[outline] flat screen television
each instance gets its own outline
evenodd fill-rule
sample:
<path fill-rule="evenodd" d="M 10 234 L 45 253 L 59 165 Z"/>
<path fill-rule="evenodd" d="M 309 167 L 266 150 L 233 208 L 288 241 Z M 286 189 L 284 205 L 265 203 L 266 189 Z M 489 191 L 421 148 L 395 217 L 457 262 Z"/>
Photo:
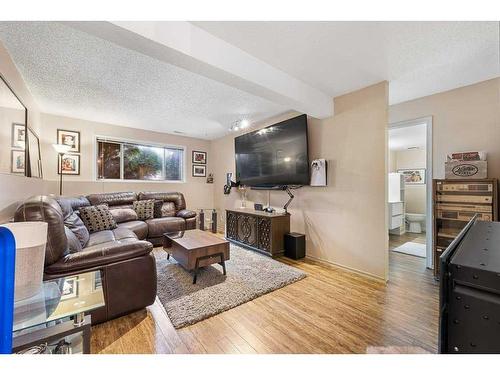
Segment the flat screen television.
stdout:
<path fill-rule="evenodd" d="M 307 125 L 307 115 L 301 115 L 294 118 L 239 136 L 235 138 L 236 170 L 236 179 L 240 184 L 252 187 L 269 188 L 297 185 L 309 185 L 309 171 Z"/>

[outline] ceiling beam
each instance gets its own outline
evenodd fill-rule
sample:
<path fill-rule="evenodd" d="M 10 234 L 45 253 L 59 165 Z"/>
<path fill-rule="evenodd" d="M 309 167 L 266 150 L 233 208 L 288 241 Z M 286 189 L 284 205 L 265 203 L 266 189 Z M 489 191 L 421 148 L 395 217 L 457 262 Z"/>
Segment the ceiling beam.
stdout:
<path fill-rule="evenodd" d="M 313 87 L 260 60 L 240 49 L 216 37 L 202 29 L 188 22 L 142 21 L 126 21 L 122 22 L 64 22 L 65 24 L 78 29 L 126 48 L 131 49 L 157 59 L 177 66 L 287 107 L 293 110 L 304 113 L 317 118 L 325 118 L 333 115 L 333 98 Z"/>

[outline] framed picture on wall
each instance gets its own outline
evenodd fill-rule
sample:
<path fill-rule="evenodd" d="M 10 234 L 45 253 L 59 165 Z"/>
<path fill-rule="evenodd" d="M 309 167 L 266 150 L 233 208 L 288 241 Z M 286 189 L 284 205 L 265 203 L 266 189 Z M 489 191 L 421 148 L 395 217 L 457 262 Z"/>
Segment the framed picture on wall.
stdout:
<path fill-rule="evenodd" d="M 59 129 L 57 131 L 57 143 L 59 144 L 71 146 L 71 148 L 69 152 L 79 153 L 80 151 L 80 132 L 76 131 L 72 131 Z"/>
<path fill-rule="evenodd" d="M 206 152 L 198 151 L 193 151 L 192 154 L 192 163 L 197 164 L 206 164 L 207 162 L 207 154 Z"/>
<path fill-rule="evenodd" d="M 75 277 L 69 277 L 65 278 L 62 291 L 61 300 L 65 300 L 74 298 L 78 296 L 78 276 L 73 276 Z"/>
<path fill-rule="evenodd" d="M 25 172 L 25 150 L 11 150 L 11 172 L 13 173 L 24 174 Z"/>
<path fill-rule="evenodd" d="M 92 280 L 91 287 L 91 291 L 94 292 L 99 291 L 97 290 L 102 290 L 102 281 L 99 273 L 97 277 L 95 271 L 93 274 L 92 272 L 92 277 L 91 282 Z"/>
<path fill-rule="evenodd" d="M 80 155 L 72 154 L 65 154 L 62 158 L 58 157 L 58 174 L 62 174 L 67 175 L 80 175 Z"/>
<path fill-rule="evenodd" d="M 11 143 L 13 148 L 18 148 L 23 149 L 25 148 L 26 134 L 26 128 L 24 124 L 16 123 L 12 123 L 12 141 Z"/>
<path fill-rule="evenodd" d="M 400 169 L 396 171 L 404 176 L 405 185 L 406 184 L 416 184 L 414 185 L 421 184 L 425 184 L 425 181 L 426 169 Z"/>
<path fill-rule="evenodd" d="M 192 176 L 195 177 L 206 177 L 206 166 L 204 165 L 193 165 Z"/>

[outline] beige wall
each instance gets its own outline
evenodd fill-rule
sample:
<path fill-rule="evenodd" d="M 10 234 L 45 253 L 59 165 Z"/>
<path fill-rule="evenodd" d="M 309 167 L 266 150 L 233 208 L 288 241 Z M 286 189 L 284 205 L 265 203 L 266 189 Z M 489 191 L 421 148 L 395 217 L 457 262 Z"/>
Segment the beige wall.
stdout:
<path fill-rule="evenodd" d="M 433 123 L 433 172 L 434 178 L 444 178 L 444 163 L 448 152 L 476 150 L 488 152 L 488 176 L 500 178 L 500 77 L 476 84 L 441 93 L 394 105 L 389 107 L 389 118 L 391 123 L 415 119 L 432 115 Z"/>
<path fill-rule="evenodd" d="M 12 216 L 19 202 L 32 195 L 38 194 L 46 192 L 46 186 L 43 180 L 16 175 L 0 173 L 0 223 L 8 221 Z M 28 109 L 28 125 L 33 128 L 35 132 L 39 134 L 40 130 L 40 114 L 37 105 L 24 82 L 16 67 L 2 43 L 0 41 L 0 74 L 6 81 L 19 98 Z M 3 139 L 0 148 L 6 148 L 10 149 L 10 137 L 6 143 Z"/>
<path fill-rule="evenodd" d="M 406 212 L 411 213 L 426 214 L 426 184 L 409 184 L 405 186 L 405 196 Z M 419 150 L 403 150 L 395 151 L 395 157 L 396 171 L 400 169 L 415 169 L 426 168 L 426 149 L 421 149 Z"/>
<path fill-rule="evenodd" d="M 292 230 L 307 234 L 307 254 L 312 257 L 371 275 L 383 279 L 387 279 L 388 239 L 386 221 L 386 164 L 388 109 L 388 84 L 384 82 L 334 99 L 336 116 L 323 120 L 309 118 L 309 148 L 310 158 L 326 158 L 329 163 L 329 176 L 328 187 L 306 187 L 293 191 L 296 197 L 290 206 Z M 215 186 L 215 204 L 220 209 L 235 207 L 240 204 L 240 196 L 235 189 L 226 197 L 222 192 L 226 172 L 234 172 L 234 134 L 212 142 L 212 154 L 216 154 L 214 158 Z M 279 209 L 287 200 L 286 192 L 271 192 L 271 205 Z M 254 201 L 266 204 L 267 192 L 250 191 L 249 196 L 250 204 Z M 263 127 L 297 115 L 289 114 L 260 123 L 257 127 Z"/>
<path fill-rule="evenodd" d="M 57 155 L 51 144 L 56 143 L 57 129 L 80 131 L 81 147 L 80 157 L 81 169 L 79 176 L 64 175 L 64 195 L 73 195 L 121 191 L 178 191 L 184 194 L 189 208 L 213 207 L 213 184 L 206 184 L 206 178 L 192 176 L 191 151 L 196 150 L 208 152 L 207 177 L 213 164 L 209 141 L 113 125 L 46 114 L 42 114 L 42 131 L 41 141 L 42 145 L 44 177 L 48 182 L 53 193 L 58 193 Z M 186 183 L 146 182 L 119 182 L 95 181 L 95 136 L 106 136 L 112 138 L 125 139 L 160 144 L 186 146 L 185 167 Z"/>

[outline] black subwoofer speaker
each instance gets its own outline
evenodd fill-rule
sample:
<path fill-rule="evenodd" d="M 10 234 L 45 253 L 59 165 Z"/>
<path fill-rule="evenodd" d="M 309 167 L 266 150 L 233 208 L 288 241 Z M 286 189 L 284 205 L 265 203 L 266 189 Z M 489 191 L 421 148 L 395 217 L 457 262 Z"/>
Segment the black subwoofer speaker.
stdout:
<path fill-rule="evenodd" d="M 292 259 L 300 259 L 305 257 L 305 235 L 303 234 L 293 232 L 285 234 L 285 256 L 286 256 Z"/>

